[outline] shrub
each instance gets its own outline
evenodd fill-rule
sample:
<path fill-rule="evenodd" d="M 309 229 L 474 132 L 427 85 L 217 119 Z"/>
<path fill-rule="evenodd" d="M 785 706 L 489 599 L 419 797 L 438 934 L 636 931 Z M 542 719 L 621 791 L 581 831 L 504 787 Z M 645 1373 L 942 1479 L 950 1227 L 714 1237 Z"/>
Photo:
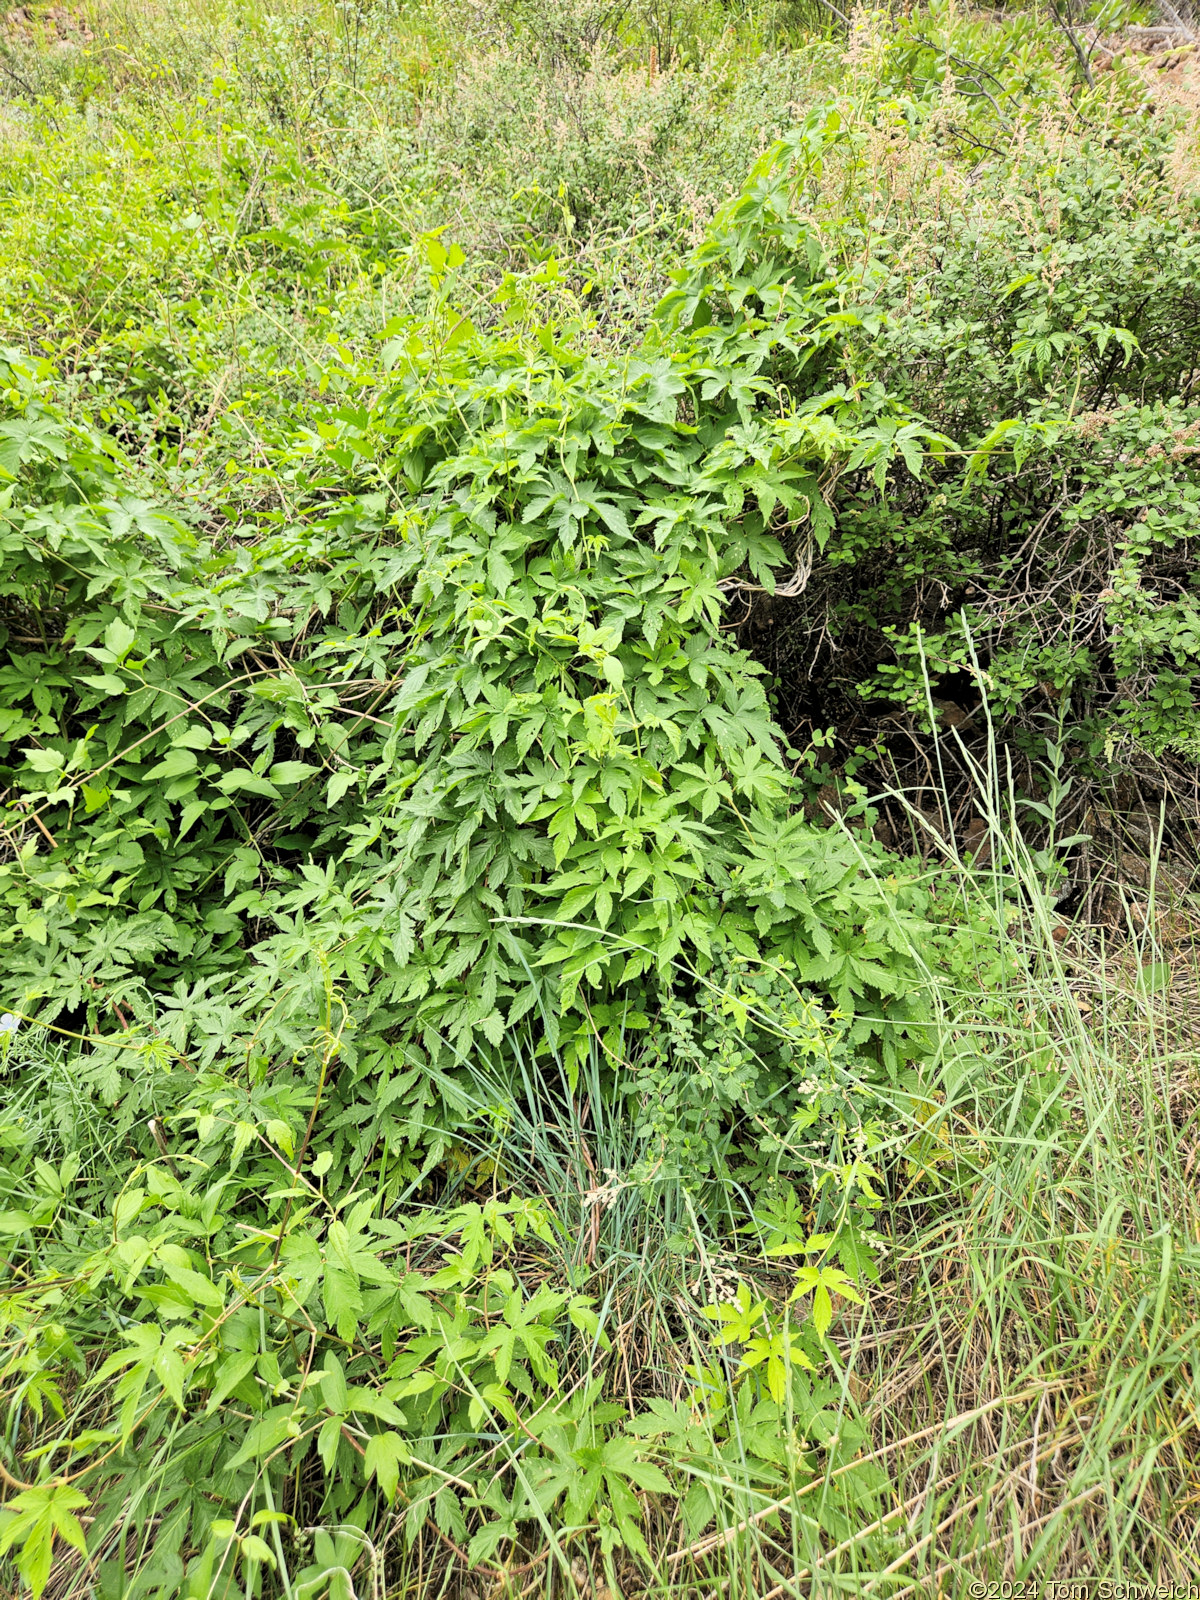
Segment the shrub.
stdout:
<path fill-rule="evenodd" d="M 7 867 L 9 969 L 44 1017 L 158 1015 L 173 1049 L 200 1065 L 243 1049 L 253 1078 L 307 1042 L 330 981 L 355 1000 L 339 1039 L 343 1136 L 362 1160 L 397 1118 L 409 1143 L 436 1152 L 453 1131 L 451 1084 L 458 1062 L 529 1015 L 539 968 L 556 982 L 545 1025 L 550 1046 L 647 1015 L 661 995 L 749 960 L 776 975 L 770 998 L 725 994 L 768 1078 L 756 1094 L 783 1128 L 798 1106 L 773 1012 L 791 1016 L 808 990 L 839 1008 L 850 1049 L 894 1075 L 922 1051 L 921 975 L 910 954 L 931 900 L 911 874 L 864 871 L 866 844 L 785 816 L 792 785 L 756 666 L 722 634 L 724 592 L 745 582 L 770 588 L 786 556 L 774 529 L 827 525 L 820 475 L 861 464 L 882 482 L 896 453 L 916 468 L 931 433 L 874 390 L 864 398 L 836 382 L 838 324 L 812 236 L 790 220 L 783 199 L 794 142 L 766 159 L 665 303 L 657 343 L 621 361 L 476 335 L 452 309 L 387 346 L 394 372 L 369 399 L 336 407 L 280 450 L 275 471 L 298 488 L 300 520 L 266 518 L 228 545 L 119 494 L 113 441 L 55 412 L 51 377 L 10 359 L 8 582 L 24 649 L 8 672 L 10 777 L 22 797 L 20 851 Z M 807 281 L 795 281 L 795 249 L 810 249 Z M 815 119 L 799 142 L 824 137 Z"/>
<path fill-rule="evenodd" d="M 846 103 L 839 132 L 796 164 L 791 181 L 797 218 L 811 215 L 829 260 L 841 263 L 840 312 L 847 372 L 861 389 L 874 385 L 956 442 L 920 473 L 896 471 L 881 486 L 865 465 L 829 476 L 830 521 L 796 594 L 758 600 L 742 624 L 741 639 L 772 669 L 781 724 L 799 741 L 812 726 L 839 725 L 841 758 L 870 755 L 884 781 L 926 782 L 933 717 L 958 728 L 978 752 L 987 728 L 982 692 L 1026 794 L 1036 795 L 1048 737 L 1062 745 L 1079 783 L 1070 805 L 1080 817 L 1124 765 L 1149 786 L 1163 757 L 1195 758 L 1196 599 L 1191 548 L 1199 489 L 1193 352 L 1200 332 L 1196 193 L 1178 181 L 1179 126 L 1145 124 L 1135 83 L 1105 104 L 1111 127 L 1082 138 L 1022 139 L 970 170 L 952 155 L 953 105 L 911 93 L 913 44 L 902 39 L 879 59 L 903 97 Z M 991 82 L 1009 92 L 1004 118 L 1023 115 L 1015 74 Z M 965 768 L 953 803 L 960 818 L 973 816 Z"/>
<path fill-rule="evenodd" d="M 1078 100 L 1035 16 L 943 27 L 937 11 L 745 68 L 755 31 L 783 13 L 645 5 L 610 30 L 611 57 L 560 22 L 575 6 L 520 6 L 515 47 L 481 62 L 430 13 L 378 3 L 317 29 L 307 9 L 226 18 L 164 68 L 165 31 L 89 45 L 30 83 L 60 95 L 18 107 L 22 142 L 0 162 L 8 240 L 0 291 L 12 343 L 0 369 L 0 781 L 5 787 L 0 1232 L 4 1237 L 0 1550 L 31 1587 L 117 1596 L 340 1595 L 356 1583 L 444 1593 L 472 1566 L 499 1590 L 563 1581 L 780 1594 L 814 1575 L 929 1572 L 1029 1480 L 1029 1514 L 971 1556 L 1077 1547 L 1078 1508 L 1113 1478 L 1110 1418 L 1132 1419 L 1151 1442 L 1117 1469 L 1130 1507 L 1181 1481 L 1155 1429 L 1182 1437 L 1169 1401 L 1129 1401 L 1136 1362 L 1097 1384 L 1087 1233 L 1125 1230 L 1125 1190 L 1084 1157 L 1119 1137 L 1107 1080 L 1080 1098 L 1059 1046 L 1093 1062 L 1043 911 L 1072 757 L 1191 749 L 1191 381 L 1155 296 L 1191 327 L 1193 250 L 1171 131 L 1145 122 L 1130 75 Z M 885 753 L 942 759 L 930 722 L 986 689 L 1001 729 L 1037 757 L 1034 693 L 1054 712 L 1044 848 L 1026 856 L 985 782 L 989 880 L 886 856 L 861 775 L 901 715 L 910 725 Z M 875 1282 L 880 1229 L 902 1252 L 870 1339 L 882 1374 L 908 1339 L 931 1427 L 906 1434 L 903 1367 L 858 1403 L 849 1375 L 867 1324 L 834 1323 Z M 1187 1258 L 1154 1223 L 1163 1266 L 1106 1246 L 1111 1295 L 1186 1280 Z M 709 201 L 779 120 L 796 123 L 687 253 Z M 1143 1009 L 1171 978 L 1157 959 L 1136 977 Z M 1168 1362 L 1188 1361 L 1185 1333 L 1158 1317 Z M 973 779 L 971 733 L 972 700 L 951 723 Z M 933 1311 L 905 1326 L 911 1284 L 925 1281 Z M 839 97 L 792 113 L 823 72 Z M 456 245 L 441 234 L 452 207 L 475 220 Z M 1022 1431 L 998 1443 L 990 1421 L 1001 1402 Z M 1057 1491 L 1036 1469 L 1069 1457 Z M 1135 1559 L 1170 1548 L 1153 1528 Z"/>

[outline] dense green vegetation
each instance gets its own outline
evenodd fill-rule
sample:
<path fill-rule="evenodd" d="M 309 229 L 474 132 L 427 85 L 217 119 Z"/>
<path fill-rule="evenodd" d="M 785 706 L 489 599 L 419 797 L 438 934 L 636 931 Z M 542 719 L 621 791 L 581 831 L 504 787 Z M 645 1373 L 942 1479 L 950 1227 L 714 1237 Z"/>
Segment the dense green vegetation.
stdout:
<path fill-rule="evenodd" d="M 15 13 L 0 44 L 0 841 L 0 1208 L 1 1584 L 71 1600 L 235 1596 L 907 1593 L 973 1577 L 1081 1575 L 1192 1581 L 1198 1275 L 1186 917 L 1200 619 L 1191 549 L 1200 494 L 1200 198 L 1195 121 L 1153 98 L 1136 60 L 1085 74 L 1064 30 L 1033 12 L 828 19 L 787 6 L 521 4 L 479 8 L 291 5 Z M 1153 807 L 1159 823 L 1140 875 L 1111 887 L 1098 856 L 1122 820 Z M 1109 916 L 1108 934 L 1061 920 L 1072 907 Z"/>

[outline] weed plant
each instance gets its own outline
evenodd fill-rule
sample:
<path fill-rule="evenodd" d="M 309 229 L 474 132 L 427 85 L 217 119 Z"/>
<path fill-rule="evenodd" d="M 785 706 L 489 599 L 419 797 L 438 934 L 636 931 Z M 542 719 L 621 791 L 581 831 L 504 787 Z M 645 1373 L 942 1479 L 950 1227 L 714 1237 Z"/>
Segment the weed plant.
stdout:
<path fill-rule="evenodd" d="M 0 991 L 0 1584 L 57 1600 L 298 1599 L 942 1593 L 972 1580 L 1197 1582 L 1195 1038 L 1184 789 L 1194 766 L 1195 123 L 1153 99 L 1135 61 L 1098 72 L 1038 13 L 815 16 L 794 5 L 665 4 L 141 6 L 25 12 L 0 41 L 0 575 L 3 987 Z M 1134 788 L 1156 811 L 1141 871 L 1106 930 L 1084 920 L 1102 816 Z"/>
<path fill-rule="evenodd" d="M 328 1419 L 369 1450 L 371 1439 L 401 1440 L 394 1512 L 348 1492 L 341 1465 L 325 1488 L 306 1471 L 271 1482 L 288 1436 L 261 1453 L 239 1494 L 237 1517 L 215 1520 L 186 1592 L 221 1592 L 219 1578 L 241 1556 L 235 1591 L 267 1579 L 301 1592 L 345 1564 L 359 1592 L 419 1592 L 447 1581 L 463 1548 L 475 1573 L 516 1593 L 544 1568 L 547 1592 L 591 1582 L 645 1593 L 699 1592 L 716 1580 L 745 1595 L 800 1592 L 807 1582 L 918 1590 L 966 1574 L 1086 1573 L 1127 1580 L 1192 1582 L 1197 1568 L 1187 1486 L 1195 1415 L 1196 1211 L 1189 1171 L 1195 1055 L 1172 1012 L 1158 950 L 1145 946 L 1098 977 L 1092 957 L 1036 911 L 1012 919 L 1010 969 L 1021 976 L 997 988 L 941 986 L 939 1048 L 929 1087 L 893 1131 L 895 1157 L 875 1151 L 877 1274 L 862 1274 L 862 1307 L 842 1298 L 827 1338 L 779 1341 L 778 1306 L 793 1276 L 786 1250 L 812 1236 L 790 1187 L 755 1196 L 732 1175 L 714 1189 L 665 1171 L 653 1139 L 639 1139 L 604 1089 L 610 1064 L 599 1051 L 574 1075 L 515 1047 L 516 1077 L 472 1073 L 475 1127 L 433 1207 L 403 1194 L 364 1223 L 372 1202 L 323 1202 L 348 1218 L 340 1274 L 337 1225 L 312 1229 L 326 1159 L 308 1152 L 306 1183 L 277 1152 L 256 1163 L 251 1142 L 233 1171 L 217 1177 L 221 1205 L 268 1245 L 282 1235 L 280 1275 L 247 1271 L 246 1243 L 219 1254 L 223 1217 L 212 1217 L 208 1261 L 160 1241 L 191 1209 L 192 1170 L 210 1186 L 221 1165 L 199 1163 L 169 1116 L 169 1153 L 132 1162 L 124 1131 L 137 1107 L 81 1115 L 78 1065 L 25 1029 L 8 1033 L 7 1068 L 21 1091 L 12 1098 L 9 1149 L 19 1152 L 4 1216 L 22 1266 L 9 1298 L 8 1370 L 16 1426 L 40 1409 L 66 1450 L 95 1448 L 93 1425 L 145 1387 L 115 1393 L 84 1379 L 113 1334 L 94 1319 L 100 1285 L 143 1255 L 95 1213 L 95 1197 L 118 1194 L 117 1228 L 132 1186 L 159 1265 L 139 1287 L 173 1347 L 191 1355 L 188 1302 L 201 1309 L 216 1293 L 233 1297 L 212 1322 L 241 1328 L 230 1352 L 199 1363 L 189 1408 L 111 1479 L 91 1566 L 66 1555 L 60 1514 L 56 1573 L 76 1593 L 99 1581 L 122 1593 L 114 1567 L 139 1573 L 151 1594 L 182 1585 L 184 1554 L 140 1511 L 147 1494 L 170 1534 L 183 1461 L 198 1468 L 214 1451 L 203 1368 L 219 1399 L 225 1377 L 280 1372 L 275 1393 L 289 1393 L 277 1319 L 306 1264 L 326 1284 L 304 1321 L 324 1313 L 326 1357 L 313 1386 Z M 1014 876 L 1028 905 L 1045 905 L 1043 875 L 1009 832 L 992 834 L 992 887 L 1011 905 Z M 454 1398 L 431 1434 L 398 1424 L 395 1409 L 412 1392 Z M 297 1206 L 282 1231 L 256 1213 L 274 1167 Z M 253 1445 L 238 1388 L 215 1411 L 227 1461 L 229 1432 Z M 557 1479 L 545 1467 L 564 1449 L 580 1484 L 574 1505 L 546 1500 Z M 370 1332 L 354 1333 L 343 1296 L 359 1294 Z M 479 1362 L 480 1318 L 495 1314 L 491 1361 Z M 96 1246 L 75 1286 L 58 1265 Z M 782 1406 L 771 1391 L 771 1348 L 787 1376 Z M 171 1380 L 160 1345 L 145 1365 Z M 65 1352 L 78 1364 L 79 1380 L 62 1384 Z M 333 1482 L 341 1478 L 346 1507 L 332 1515 Z M 19 1512 L 38 1509 L 33 1492 L 13 1499 Z M 964 870 L 963 893 L 987 887 Z"/>

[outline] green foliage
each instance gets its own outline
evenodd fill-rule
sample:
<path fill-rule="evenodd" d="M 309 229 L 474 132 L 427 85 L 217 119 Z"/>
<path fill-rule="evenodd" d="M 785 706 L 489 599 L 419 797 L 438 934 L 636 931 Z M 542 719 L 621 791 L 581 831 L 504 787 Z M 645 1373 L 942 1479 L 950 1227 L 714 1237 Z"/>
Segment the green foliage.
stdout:
<path fill-rule="evenodd" d="M 15 54 L 0 170 L 0 763 L 1 1018 L 1 1554 L 25 1589 L 115 1600 L 442 1592 L 470 1569 L 499 1592 L 527 1593 L 543 1572 L 621 1592 L 783 1592 L 817 1568 L 847 1583 L 912 1562 L 904 1517 L 941 1514 L 940 1434 L 916 1501 L 895 1493 L 848 1369 L 901 1220 L 1004 1188 L 980 1132 L 994 1096 L 1001 1144 L 1051 1150 L 1068 1123 L 1053 1042 L 1003 996 L 1032 960 L 1007 931 L 1060 877 L 1065 799 L 1120 758 L 1196 754 L 1192 685 L 1200 636 L 1188 558 L 1195 506 L 1195 215 L 1177 180 L 1182 134 L 1146 117 L 1131 73 L 1084 92 L 1036 15 L 859 26 L 847 61 L 828 39 L 761 57 L 785 9 L 537 4 L 472 23 L 509 43 L 486 54 L 432 11 L 386 5 L 234 16 L 172 42 L 163 22 Z M 863 777 L 900 712 L 913 740 L 964 680 L 1043 772 L 1036 851 L 991 831 L 991 886 L 882 851 Z M 1172 982 L 1153 950 L 1134 986 L 1145 1007 Z M 1054 740 L 1029 713 L 1035 694 L 1054 708 Z"/>
<path fill-rule="evenodd" d="M 832 465 L 884 480 L 893 456 L 919 470 L 923 445 L 940 442 L 882 395 L 824 386 L 840 326 L 812 239 L 787 218 L 786 195 L 796 155 L 837 131 L 836 114 L 770 152 L 664 304 L 653 346 L 616 362 L 479 335 L 453 310 L 393 338 L 383 354 L 395 369 L 361 404 L 334 406 L 278 449 L 279 470 L 296 484 L 302 520 L 268 514 L 230 543 L 120 493 L 117 441 L 57 409 L 52 372 L 9 359 L 8 591 L 22 603 L 22 649 L 11 665 L 5 746 L 20 846 L 3 872 L 10 913 L 9 972 L 45 1020 L 79 1011 L 92 1027 L 160 1013 L 163 1042 L 194 1066 L 243 1049 L 253 1081 L 281 1056 L 328 1061 L 312 1033 L 332 982 L 345 1012 L 335 1028 L 342 1159 L 364 1159 L 382 1137 L 437 1154 L 454 1129 L 453 1074 L 472 1049 L 499 1043 L 536 1003 L 535 969 L 552 974 L 546 1043 L 557 1044 L 560 1014 L 585 1045 L 594 1011 L 643 1014 L 675 986 L 711 982 L 734 960 L 762 961 L 779 988 L 733 1010 L 751 1051 L 776 1077 L 756 1099 L 782 1127 L 797 1107 L 775 1010 L 802 1004 L 802 984 L 828 995 L 848 1024 L 847 1043 L 895 1076 L 922 1048 L 921 974 L 910 953 L 933 904 L 910 872 L 881 879 L 863 870 L 871 847 L 784 817 L 791 786 L 757 667 L 721 633 L 724 588 L 747 581 L 771 588 L 786 556 L 774 530 L 810 522 L 819 541 L 829 530 L 818 479 Z M 809 238 L 810 281 L 796 283 L 791 254 Z M 454 260 L 430 245 L 436 270 Z"/>
<path fill-rule="evenodd" d="M 18 1032 L 10 1048 L 24 1061 L 27 1098 L 6 1118 L 5 1251 L 19 1278 L 4 1303 L 4 1367 L 11 1441 L 36 1417 L 42 1442 L 8 1458 L 35 1479 L 7 1501 L 0 1537 L 35 1595 L 45 1587 L 57 1538 L 97 1561 L 101 1593 L 120 1594 L 127 1552 L 148 1540 L 138 1593 L 203 1595 L 261 1589 L 268 1571 L 286 1577 L 295 1518 L 359 1528 L 393 1506 L 409 1551 L 427 1527 L 486 1571 L 552 1521 L 563 1540 L 592 1529 L 606 1561 L 620 1548 L 648 1562 L 642 1496 L 682 1494 L 696 1466 L 694 1441 L 681 1456 L 652 1442 L 626 1408 L 600 1399 L 619 1330 L 611 1302 L 571 1288 L 572 1269 L 546 1278 L 542 1260 L 567 1257 L 577 1240 L 549 1199 L 527 1193 L 391 1210 L 382 1191 L 329 1191 L 330 1149 L 305 1155 L 296 1107 L 280 1088 L 257 1107 L 261 1122 L 224 1076 L 173 1071 L 174 1109 L 155 1123 L 163 1149 L 151 1160 L 128 1155 L 128 1136 L 146 1108 L 132 1089 L 103 1121 L 64 1128 L 57 1107 L 71 1068 Z M 763 1486 L 819 1470 L 808 1449 L 766 1451 L 755 1471 Z M 88 1545 L 75 1513 L 88 1504 L 102 1536 Z M 814 1357 L 829 1322 L 813 1301 Z M 772 1370 L 770 1393 L 776 1407 L 793 1404 Z M 141 1048 L 134 1071 L 153 1075 L 152 1051 Z M 333 1566 L 333 1542 L 325 1535 L 315 1556 Z M 712 1519 L 695 1504 L 688 1513 L 699 1531 Z M 731 1403 L 715 1390 L 713 1427 Z M 351 1542 L 345 1565 L 358 1566 L 364 1550 Z"/>
<path fill-rule="evenodd" d="M 1140 84 L 1118 80 L 1105 110 L 1113 125 L 1106 136 L 1020 141 L 1011 154 L 964 176 L 944 156 L 944 98 L 911 40 L 902 37 L 877 57 L 895 95 L 854 105 L 834 140 L 799 152 L 791 181 L 812 202 L 822 246 L 842 267 L 840 299 L 846 363 L 858 386 L 875 385 L 957 441 L 921 471 L 890 472 L 884 494 L 863 467 L 839 471 L 829 538 L 801 596 L 773 612 L 773 659 L 782 675 L 790 643 L 824 632 L 838 649 L 810 654 L 806 696 L 821 686 L 828 710 L 868 703 L 875 717 L 900 714 L 930 732 L 929 692 L 977 707 L 984 688 L 1001 735 L 1034 756 L 1059 704 L 1074 766 L 1096 780 L 1112 760 L 1195 754 L 1197 731 L 1189 690 L 1196 670 L 1194 569 L 1188 553 L 1197 495 L 1193 353 L 1200 316 L 1195 194 L 1176 175 L 1187 146 L 1183 130 L 1137 118 Z M 991 97 L 969 136 L 984 150 L 1038 103 L 1018 64 L 1000 70 L 954 58 Z M 905 738 L 880 728 L 894 761 L 905 761 Z M 935 211 L 927 203 L 931 186 L 945 199 Z"/>
<path fill-rule="evenodd" d="M 650 1560 L 642 1496 L 676 1494 L 679 1462 L 652 1460 L 603 1393 L 613 1325 L 556 1207 L 534 1190 L 415 1207 L 411 1192 L 479 1141 L 478 1061 L 488 1059 L 506 1124 L 554 1066 L 568 1107 L 588 1072 L 590 1116 L 629 1120 L 634 1144 L 618 1158 L 646 1218 L 711 1208 L 734 1180 L 757 1191 L 800 1177 L 848 1251 L 866 1223 L 868 1153 L 898 1117 L 907 1066 L 928 1052 L 928 964 L 970 955 L 987 930 L 938 909 L 923 875 L 789 814 L 794 787 L 757 667 L 721 630 L 728 586 L 773 583 L 787 556 L 777 531 L 827 523 L 819 475 L 843 457 L 882 473 L 894 448 L 914 461 L 928 430 L 821 379 L 833 334 L 820 281 L 779 292 L 777 325 L 744 315 L 746 276 L 779 266 L 785 150 L 768 159 L 681 280 L 648 344 L 614 358 L 574 348 L 549 324 L 530 339 L 514 312 L 550 273 L 508 278 L 477 326 L 457 303 L 465 257 L 432 234 L 416 242 L 425 288 L 419 314 L 391 317 L 380 358 L 321 373 L 316 404 L 298 423 L 266 392 L 245 398 L 268 465 L 244 476 L 229 442 L 247 409 L 223 414 L 224 440 L 163 473 L 164 440 L 189 421 L 160 355 L 145 386 L 126 367 L 130 318 L 112 314 L 89 386 L 50 361 L 8 351 L 3 370 L 7 833 L 5 954 L 16 997 L 5 1058 L 23 1071 L 4 1213 L 29 1290 L 6 1303 L 14 1469 L 35 1475 L 9 1507 L 3 1538 L 35 1591 L 57 1542 L 79 1545 L 74 1483 L 84 1481 L 100 1534 L 87 1553 L 115 1595 L 132 1550 L 147 1592 L 208 1594 L 289 1584 L 290 1517 L 364 1530 L 394 1506 L 410 1552 L 429 1534 L 485 1569 L 540 1530 L 595 1537 L 602 1561 Z M 221 250 L 248 254 L 256 293 L 274 296 L 304 242 L 287 229 L 244 231 L 252 177 L 223 154 L 204 224 L 182 232 L 153 267 L 208 279 L 188 308 L 196 373 L 221 346 L 204 294 L 215 293 Z M 816 1469 L 799 1446 L 755 1468 L 763 1488 Z M 302 179 L 261 132 L 253 146 L 286 190 Z M 70 1064 L 33 1046 L 33 1017 L 73 1048 Z M 533 1247 L 564 1259 L 558 1279 L 529 1278 Z M 64 213 L 60 273 L 69 297 L 74 217 Z M 25 1449 L 22 1417 L 59 1429 Z M 766 359 L 793 372 L 793 391 L 759 374 Z M 770 1405 L 790 1404 L 772 1367 Z"/>

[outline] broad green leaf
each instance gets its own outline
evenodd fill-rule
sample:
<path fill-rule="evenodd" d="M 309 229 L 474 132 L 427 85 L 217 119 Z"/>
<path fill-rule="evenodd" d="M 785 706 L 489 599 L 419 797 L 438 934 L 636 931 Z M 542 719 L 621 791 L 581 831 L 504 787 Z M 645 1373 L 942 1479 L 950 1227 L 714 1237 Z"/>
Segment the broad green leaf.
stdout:
<path fill-rule="evenodd" d="M 243 792 L 264 798 L 273 799 L 281 799 L 279 791 L 273 783 L 245 769 L 240 768 L 225 773 L 218 781 L 217 787 L 225 793 L 232 794 Z"/>
<path fill-rule="evenodd" d="M 249 1462 L 269 1455 L 288 1439 L 299 1436 L 300 1428 L 291 1405 L 282 1405 L 274 1408 L 250 1427 L 241 1446 L 226 1466 L 225 1470 L 232 1472 Z"/>
<path fill-rule="evenodd" d="M 205 1408 L 207 1414 L 212 1414 L 255 1368 L 257 1360 L 257 1351 L 235 1351 L 224 1358 L 216 1370 L 214 1386 Z"/>
<path fill-rule="evenodd" d="M 386 1499 L 390 1503 L 395 1500 L 399 1479 L 399 1468 L 411 1462 L 411 1455 L 404 1441 L 394 1431 L 372 1435 L 368 1441 L 364 1459 L 364 1469 L 368 1477 L 375 1476 Z"/>
<path fill-rule="evenodd" d="M 120 617 L 113 619 L 106 628 L 104 634 L 104 647 L 118 661 L 123 660 L 132 648 L 136 639 L 136 631 Z"/>
<path fill-rule="evenodd" d="M 300 783 L 321 771 L 320 767 L 298 760 L 277 763 L 270 768 L 269 776 L 271 783 L 287 785 Z"/>
<path fill-rule="evenodd" d="M 28 765 L 35 771 L 41 773 L 49 773 L 59 771 L 64 768 L 66 759 L 62 753 L 51 749 L 43 749 L 35 747 L 25 747 L 22 752 Z"/>
<path fill-rule="evenodd" d="M 321 1384 L 322 1397 L 329 1410 L 340 1415 L 348 1411 L 348 1390 L 342 1365 L 336 1356 L 330 1352 L 325 1355 Z"/>

